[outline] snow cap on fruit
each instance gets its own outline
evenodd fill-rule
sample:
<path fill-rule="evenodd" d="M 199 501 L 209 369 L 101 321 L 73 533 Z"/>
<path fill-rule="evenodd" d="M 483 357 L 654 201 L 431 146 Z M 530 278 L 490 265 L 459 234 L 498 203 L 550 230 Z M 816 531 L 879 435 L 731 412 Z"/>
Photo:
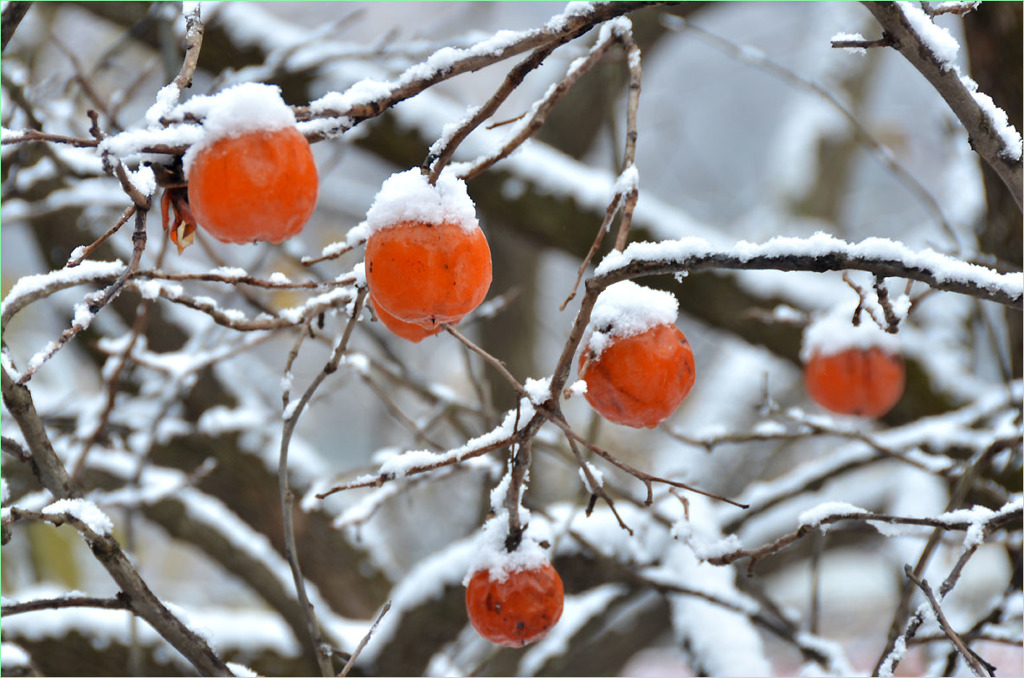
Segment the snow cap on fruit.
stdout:
<path fill-rule="evenodd" d="M 277 86 L 251 82 L 232 86 L 214 95 L 193 97 L 181 107 L 182 111 L 203 118 L 203 140 L 192 145 L 183 157 L 183 167 L 187 178 L 192 162 L 202 148 L 220 138 L 235 136 L 256 131 L 270 131 L 296 126 L 294 112 L 284 101 Z"/>
<path fill-rule="evenodd" d="M 589 337 L 584 339 L 584 345 L 598 357 L 611 339 L 636 335 L 660 325 L 673 325 L 678 317 L 678 301 L 671 293 L 642 286 L 627 280 L 610 285 L 600 294 L 593 309 L 589 325 Z"/>
<path fill-rule="evenodd" d="M 550 562 L 547 554 L 537 541 L 525 534 L 515 550 L 509 553 L 506 548 L 506 539 L 508 535 L 508 513 L 504 511 L 489 519 L 483 526 L 476 540 L 476 548 L 470 562 L 463 584 L 467 585 L 469 581 L 477 571 L 488 570 L 493 581 L 504 582 L 511 572 L 537 569 Z"/>
<path fill-rule="evenodd" d="M 881 329 L 867 312 L 861 312 L 861 322 L 857 325 L 852 324 L 856 304 L 848 303 L 836 306 L 823 316 L 813 321 L 805 330 L 800 354 L 801 360 L 805 363 L 814 355 L 826 356 L 840 353 L 848 349 L 863 349 L 878 348 L 890 354 L 900 353 L 900 342 L 897 336 Z"/>
<path fill-rule="evenodd" d="M 448 171 L 442 171 L 435 185 L 431 185 L 418 167 L 389 176 L 382 185 L 367 213 L 365 224 L 369 235 L 377 230 L 399 225 L 404 222 L 420 222 L 431 224 L 448 222 L 459 226 L 468 231 L 478 228 L 475 206 L 469 195 L 464 181 Z"/>

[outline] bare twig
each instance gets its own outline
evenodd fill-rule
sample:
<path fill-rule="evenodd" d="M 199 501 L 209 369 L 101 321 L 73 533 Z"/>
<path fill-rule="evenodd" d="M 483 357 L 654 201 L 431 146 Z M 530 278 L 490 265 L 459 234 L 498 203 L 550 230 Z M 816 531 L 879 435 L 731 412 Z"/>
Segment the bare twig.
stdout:
<path fill-rule="evenodd" d="M 534 105 L 531 110 L 515 119 L 492 124 L 488 128 L 492 128 L 522 119 L 522 123 L 517 126 L 517 130 L 495 153 L 472 162 L 470 168 L 460 173 L 461 178 L 468 181 L 482 173 L 499 161 L 507 157 L 540 129 L 557 102 L 561 100 L 573 85 L 599 61 L 614 43 L 614 33 L 610 33 L 607 39 L 598 41 L 590 50 L 586 56 L 575 61 L 571 64 L 565 76 L 538 101 Z"/>
<path fill-rule="evenodd" d="M 976 676 L 995 676 L 995 667 L 982 659 L 973 651 L 969 649 L 948 622 L 935 595 L 927 581 L 915 575 L 912 567 L 908 564 L 904 568 L 906 575 L 910 581 L 920 588 L 925 595 L 935 615 L 941 629 Z"/>
<path fill-rule="evenodd" d="M 70 268 L 78 266 L 112 235 L 118 231 L 135 213 L 138 208 L 134 203 L 125 210 L 115 224 L 90 244 L 82 248 L 77 255 L 67 262 L 66 267 Z"/>
<path fill-rule="evenodd" d="M 299 601 L 305 614 L 314 656 L 323 677 L 333 675 L 329 654 L 325 652 L 320 629 L 315 613 L 306 593 L 305 582 L 298 559 L 292 510 L 295 499 L 288 480 L 288 455 L 291 439 L 299 418 L 318 388 L 328 376 L 336 371 L 347 350 L 348 342 L 362 308 L 366 293 L 364 288 L 358 294 L 353 304 L 353 310 L 342 336 L 339 340 L 329 361 L 316 376 L 298 401 L 286 414 L 281 441 L 278 471 L 279 488 L 282 513 L 286 558 L 290 565 Z"/>
<path fill-rule="evenodd" d="M 384 605 L 373 623 L 361 640 L 346 663 L 341 672 L 337 674 L 339 678 L 343 678 L 349 674 L 356 660 L 383 618 L 391 607 L 391 601 L 389 600 Z"/>
<path fill-rule="evenodd" d="M 480 356 L 500 374 L 503 379 L 507 382 L 520 397 L 527 397 L 528 395 L 523 385 L 518 382 L 501 361 L 477 345 L 462 334 L 450 324 L 446 324 L 444 327 L 446 331 L 454 337 L 471 351 Z"/>
<path fill-rule="evenodd" d="M 835 39 L 831 40 L 831 47 L 838 49 L 866 49 L 892 46 L 893 42 L 887 35 L 880 38 L 871 40 L 863 39 Z"/>
<path fill-rule="evenodd" d="M 132 276 L 138 267 L 146 242 L 146 232 L 145 227 L 147 210 L 143 208 L 135 211 L 135 229 L 132 236 L 133 253 L 128 265 L 115 281 L 104 290 L 90 300 L 87 309 L 88 321 L 76 316 L 71 326 L 63 331 L 59 338 L 51 344 L 46 352 L 23 372 L 19 379 L 19 384 L 26 384 L 38 369 L 64 346 L 86 328 L 93 317 L 119 295 L 125 284 Z"/>
<path fill-rule="evenodd" d="M 435 184 L 442 170 L 449 161 L 460 143 L 475 129 L 494 113 L 498 108 L 521 83 L 529 72 L 539 67 L 558 45 L 550 44 L 536 49 L 532 54 L 509 71 L 497 92 L 482 106 L 476 109 L 452 134 L 444 138 L 439 147 L 432 147 L 422 167 L 429 172 L 428 183 Z"/>
<path fill-rule="evenodd" d="M 823 526 L 843 521 L 850 521 L 866 523 L 882 523 L 898 525 L 911 525 L 932 527 L 939 531 L 966 531 L 976 524 L 968 520 L 955 520 L 939 518 L 901 516 L 864 512 L 840 512 L 824 517 L 812 524 L 801 525 L 798 529 L 762 546 L 751 549 L 740 548 L 730 552 L 709 558 L 708 562 L 715 565 L 727 565 L 744 558 L 750 558 L 748 573 L 752 573 L 753 568 L 759 560 L 780 551 Z M 1006 515 L 1001 515 L 990 524 L 991 529 L 1002 527 L 1020 519 L 1022 512 L 1018 509 Z"/>
<path fill-rule="evenodd" d="M 884 664 L 894 656 L 894 650 L 900 637 L 907 639 L 912 638 L 922 620 L 914 622 L 914 618 L 907 622 L 912 587 L 905 583 L 903 587 L 889 627 L 886 644 L 876 663 L 873 675 L 877 675 Z M 986 449 L 977 454 L 951 491 L 945 510 L 950 511 L 962 505 L 975 483 L 976 478 L 980 476 L 995 455 L 1012 444 L 1019 445 L 1019 443 L 1003 440 L 994 442 Z M 915 575 L 922 576 L 931 558 L 938 546 L 943 530 L 937 526 L 926 543 L 913 570 Z M 957 580 L 950 575 L 942 586 L 952 585 Z M 971 556 L 965 551 L 966 558 L 962 557 L 958 564 L 966 561 Z M 944 596 L 946 591 L 942 590 L 939 595 Z M 901 635 L 900 628 L 905 629 Z M 974 550 L 968 550 L 971 555 Z"/>
<path fill-rule="evenodd" d="M 19 442 L 6 436 L 2 436 L 2 451 L 10 455 L 21 462 L 30 462 L 31 456 L 27 449 Z"/>
<path fill-rule="evenodd" d="M 102 598 L 76 595 L 72 595 L 43 599 L 38 599 L 21 602 L 5 602 L 2 608 L 2 616 L 5 617 L 30 612 L 48 609 L 78 608 L 83 607 L 105 609 L 116 609 L 131 610 L 131 605 L 122 592 L 111 598 Z"/>
<path fill-rule="evenodd" d="M 645 505 L 650 506 L 653 502 L 653 484 L 661 484 L 689 491 L 745 509 L 747 505 L 717 494 L 697 488 L 685 483 L 645 472 L 626 463 L 610 452 L 593 444 L 574 431 L 562 417 L 548 414 L 549 419 L 570 436 L 594 452 L 614 465 L 634 477 L 645 485 L 647 493 Z"/>

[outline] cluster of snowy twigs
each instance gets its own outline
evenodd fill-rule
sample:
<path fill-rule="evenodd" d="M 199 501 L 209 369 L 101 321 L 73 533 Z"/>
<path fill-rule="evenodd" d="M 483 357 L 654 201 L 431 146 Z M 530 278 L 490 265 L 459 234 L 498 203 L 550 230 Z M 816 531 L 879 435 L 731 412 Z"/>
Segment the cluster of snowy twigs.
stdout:
<path fill-rule="evenodd" d="M 501 32 L 451 45 L 411 44 L 405 51 L 383 42 L 364 53 L 331 36 L 337 24 L 312 35 L 243 2 L 208 8 L 188 2 L 179 17 L 156 5 L 149 20 L 181 30 L 180 69 L 154 96 L 127 89 L 108 101 L 70 49 L 75 81 L 90 110 L 83 121 L 33 103 L 30 84 L 14 66 L 4 69 L 4 223 L 27 223 L 52 250 L 46 272 L 23 276 L 5 290 L 1 308 L 5 565 L 23 568 L 24 523 L 76 529 L 117 589 L 108 597 L 4 582 L 4 665 L 43 666 L 47 643 L 77 633 L 123 647 L 131 673 L 168 665 L 206 675 L 246 675 L 258 670 L 345 676 L 355 666 L 380 672 L 539 674 L 565 671 L 572 643 L 601 638 L 609 652 L 641 649 L 635 628 L 656 637 L 667 624 L 694 671 L 716 674 L 772 671 L 762 636 L 792 648 L 802 671 L 841 675 L 864 671 L 822 630 L 819 577 L 827 544 L 882 536 L 904 557 L 873 673 L 890 676 L 914 644 L 948 648 L 931 654 L 936 671 L 996 675 L 976 643 L 1019 644 L 1021 501 L 1021 426 L 1021 382 L 1009 376 L 946 388 L 947 406 L 880 426 L 780 405 L 766 387 L 756 419 L 721 431 L 663 425 L 657 433 L 679 446 L 713 452 L 739 445 L 764 450 L 822 440 L 827 454 L 747 487 L 707 486 L 673 465 L 637 462 L 624 439 L 583 430 L 568 410 L 580 401 L 575 365 L 599 294 L 620 281 L 728 271 L 859 272 L 872 283 L 843 290 L 890 332 L 912 332 L 913 311 L 934 293 L 1016 313 L 1024 309 L 1024 278 L 964 249 L 945 253 L 876 236 L 853 243 L 826 233 L 728 243 L 715 231 L 639 192 L 642 57 L 628 14 L 672 11 L 676 2 L 571 3 L 538 29 Z M 198 139 L 203 109 L 186 98 L 200 70 L 218 62 L 211 46 L 255 55 L 249 67 L 215 69 L 216 87 L 247 81 L 288 82 L 306 98 L 292 108 L 302 134 L 315 145 L 345 148 L 414 136 L 423 172 L 435 180 L 445 169 L 473 185 L 500 170 L 539 194 L 571 198 L 594 235 L 562 308 L 572 308 L 556 357 L 539 379 L 515 374 L 474 336 L 475 326 L 507 311 L 515 295 L 498 295 L 437 337 L 463 358 L 459 391 L 402 357 L 371 316 L 359 257 L 367 237 L 365 223 L 354 223 L 320 248 L 300 240 L 231 259 L 208 241 L 173 261 L 154 216 L 160 190 L 182 185 L 181 158 Z M 566 614 L 550 636 L 519 654 L 493 651 L 464 632 L 460 587 L 478 544 L 473 535 L 487 510 L 505 520 L 511 540 L 529 534 L 567 567 Z M 966 131 L 972 147 L 1021 205 L 1021 139 L 1002 111 L 956 66 L 957 43 L 934 17 L 974 10 L 977 3 L 866 3 L 882 38 L 837 34 L 836 49 L 896 49 L 937 91 Z M 554 109 L 601 64 L 611 61 L 626 74 L 619 166 L 607 173 L 564 159 L 534 139 Z M 254 593 L 263 608 L 233 615 L 217 609 L 186 611 L 167 585 L 157 592 L 135 550 L 142 521 L 199 550 Z M 402 430 L 406 446 L 378 451 L 370 468 L 341 474 L 317 453 L 312 421 L 321 398 L 364 387 Z M 475 488 L 496 488 L 470 516 L 470 536 L 457 535 L 417 562 L 399 563 L 404 532 L 380 525 L 401 520 L 430 487 Z M 940 204 L 836 98 L 757 52 L 724 42 L 736 58 L 814 91 L 856 126 L 861 142 L 953 232 Z M 973 557 L 998 545 L 1016 562 L 1002 594 L 978 608 L 951 599 Z M 813 599 L 807 618 L 783 606 L 758 580 L 760 568 L 798 552 L 810 563 Z M 497 90 L 467 110 L 436 94 L 435 86 L 491 66 L 506 69 Z M 555 81 L 513 121 L 495 119 L 531 73 L 562 64 Z M 541 462 L 567 469 L 580 482 L 543 504 L 526 493 Z M 878 482 L 877 469 L 892 475 L 893 501 L 847 491 L 858 482 Z M 9 2 L 2 10 L 5 48 L 28 3 Z M 764 314 L 771 323 L 804 325 L 809 313 L 782 306 Z M 723 40 L 680 17 L 665 15 L 663 29 Z M 122 97 L 147 99 L 142 122 L 123 125 Z M 923 508 L 895 487 L 910 476 L 927 490 Z M 944 364 L 924 349 L 914 354 L 933 383 Z M 492 380 L 515 402 L 503 411 L 492 403 Z M 28 315 L 57 330 L 23 331 Z M 69 354 L 95 368 L 69 367 Z M 396 74 L 376 63 L 406 63 Z"/>

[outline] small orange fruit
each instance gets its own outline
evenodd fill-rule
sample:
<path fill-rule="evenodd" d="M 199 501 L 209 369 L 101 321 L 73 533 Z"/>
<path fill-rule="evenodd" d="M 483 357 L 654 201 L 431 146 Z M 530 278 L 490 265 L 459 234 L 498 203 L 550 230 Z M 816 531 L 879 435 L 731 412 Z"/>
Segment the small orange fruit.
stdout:
<path fill-rule="evenodd" d="M 670 416 L 691 390 L 695 380 L 695 366 L 693 354 L 685 335 L 674 324 L 677 314 L 677 302 L 670 293 L 658 291 L 626 281 L 609 286 L 598 299 L 591 316 L 591 329 L 578 362 L 579 377 L 586 382 L 586 399 L 597 412 L 610 421 L 637 428 L 653 428 Z"/>
<path fill-rule="evenodd" d="M 493 579 L 489 570 L 478 570 L 470 580 L 466 590 L 466 606 L 469 620 L 479 634 L 490 641 L 508 647 L 522 647 L 543 637 L 560 620 L 564 602 L 564 590 L 562 581 L 555 569 L 547 562 L 535 568 L 514 570 L 506 573 L 504 579 Z"/>
<path fill-rule="evenodd" d="M 902 357 L 876 347 L 864 348 L 850 348 L 831 354 L 814 353 L 806 362 L 804 369 L 804 381 L 810 396 L 821 406 L 835 413 L 871 417 L 881 417 L 892 409 L 902 396 L 905 385 L 905 366 Z"/>
<path fill-rule="evenodd" d="M 804 365 L 804 383 L 811 398 L 821 406 L 837 414 L 879 417 L 889 412 L 901 398 L 905 385 L 905 368 L 897 337 L 883 330 L 868 317 L 855 325 L 852 318 L 861 316 L 859 308 L 846 304 L 835 308 L 809 325 L 805 330 L 800 354 Z"/>
<path fill-rule="evenodd" d="M 468 196 L 464 182 L 444 173 L 433 186 L 417 168 L 393 175 L 383 185 L 368 213 L 366 222 L 368 231 L 365 253 L 365 271 L 368 289 L 378 306 L 397 319 L 431 329 L 442 323 L 457 323 L 485 299 L 492 279 L 491 255 L 487 241 L 475 218 L 475 208 Z"/>
<path fill-rule="evenodd" d="M 594 360 L 585 352 L 580 356 L 579 367 L 580 375 L 587 385 L 585 396 L 590 405 L 605 418 L 613 422 L 637 428 L 644 427 L 653 428 L 670 416 L 690 391 L 695 381 L 694 356 L 685 335 L 674 325 L 658 325 L 640 334 L 616 339 Z"/>
<path fill-rule="evenodd" d="M 313 212 L 317 202 L 318 176 L 309 143 L 295 127 L 285 127 L 280 129 L 248 131 L 237 135 L 218 138 L 202 148 L 191 162 L 188 180 L 188 202 L 199 225 L 220 241 L 235 243 L 262 241 L 279 243 L 299 233 Z"/>
<path fill-rule="evenodd" d="M 398 319 L 393 316 L 378 305 L 375 299 L 371 296 L 370 301 L 378 319 L 394 334 L 411 342 L 418 343 L 425 338 L 436 334 L 440 332 L 442 328 L 439 324 L 432 329 L 428 329 L 416 324 L 408 323 Z"/>

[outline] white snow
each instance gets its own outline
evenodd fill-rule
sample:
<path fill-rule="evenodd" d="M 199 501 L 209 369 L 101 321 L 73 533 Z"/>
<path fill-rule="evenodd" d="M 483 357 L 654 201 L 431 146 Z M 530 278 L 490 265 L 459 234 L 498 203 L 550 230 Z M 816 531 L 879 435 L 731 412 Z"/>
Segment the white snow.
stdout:
<path fill-rule="evenodd" d="M 182 159 L 186 179 L 192 163 L 203 148 L 216 140 L 261 131 L 272 131 L 292 127 L 296 124 L 294 113 L 281 97 L 280 89 L 276 86 L 252 82 L 246 82 L 228 88 L 214 95 L 193 97 L 179 107 L 179 111 L 203 116 L 203 139 L 197 143 L 193 143 Z"/>
<path fill-rule="evenodd" d="M 160 119 L 169 114 L 178 103 L 181 91 L 176 84 L 172 83 L 161 88 L 157 93 L 155 102 L 147 111 L 144 118 L 149 126 L 154 127 L 160 126 Z"/>
<path fill-rule="evenodd" d="M 551 398 L 550 387 L 551 377 L 540 379 L 527 378 L 524 383 L 524 387 L 531 402 L 536 406 L 540 406 Z"/>
<path fill-rule="evenodd" d="M 87 260 L 74 267 L 61 269 L 42 274 L 27 275 L 18 279 L 10 289 L 0 305 L 0 317 L 4 326 L 15 313 L 35 298 L 53 291 L 97 280 L 110 278 L 121 274 L 126 267 L 120 260 L 110 261 L 99 261 Z"/>
<path fill-rule="evenodd" d="M 804 331 L 800 355 L 802 361 L 806 363 L 813 355 L 833 355 L 849 349 L 867 350 L 871 348 L 878 348 L 890 354 L 896 355 L 900 354 L 900 341 L 897 335 L 885 332 L 866 314 L 862 314 L 860 325 L 853 325 L 852 318 L 856 303 L 839 305 L 822 317 L 811 323 Z"/>
<path fill-rule="evenodd" d="M 678 301 L 671 293 L 642 286 L 627 280 L 610 285 L 599 296 L 593 308 L 588 329 L 589 338 L 584 338 L 584 344 L 599 357 L 612 339 L 637 335 L 657 326 L 674 324 L 678 315 Z"/>
<path fill-rule="evenodd" d="M 518 411 L 514 410 L 509 411 L 500 425 L 488 432 L 469 440 L 465 444 L 442 453 L 434 453 L 427 450 L 413 450 L 389 457 L 380 466 L 376 473 L 361 476 L 353 480 L 353 484 L 374 481 L 381 475 L 397 478 L 404 477 L 417 468 L 423 468 L 433 465 L 441 465 L 475 455 L 476 451 L 510 437 L 515 432 L 517 422 L 521 425 L 525 424 L 534 416 L 535 411 L 528 399 L 521 399 Z"/>
<path fill-rule="evenodd" d="M 1007 113 L 996 105 L 990 96 L 978 90 L 976 82 L 966 76 L 962 76 L 961 80 L 970 92 L 975 101 L 988 118 L 990 125 L 1003 144 L 1000 154 L 1013 161 L 1020 161 L 1022 157 L 1022 136 L 1009 121 Z"/>
<path fill-rule="evenodd" d="M 89 529 L 96 534 L 102 536 L 109 535 L 113 529 L 113 524 L 109 517 L 93 502 L 82 499 L 62 499 L 54 502 L 42 510 L 43 514 L 52 515 L 67 514 L 81 521 Z"/>
<path fill-rule="evenodd" d="M 1001 274 L 994 270 L 939 253 L 932 249 L 914 250 L 900 242 L 888 238 L 870 237 L 858 243 L 849 243 L 830 234 L 819 231 L 808 237 L 776 236 L 760 244 L 740 241 L 731 247 L 724 248 L 713 246 L 711 242 L 701 237 L 686 237 L 675 240 L 630 243 L 623 252 L 611 251 L 596 268 L 595 273 L 599 276 L 621 269 L 634 262 L 662 262 L 681 268 L 714 259 L 726 267 L 731 259 L 737 265 L 744 265 L 756 259 L 765 259 L 772 266 L 775 260 L 790 257 L 824 257 L 835 256 L 868 261 L 887 261 L 897 262 L 909 269 L 931 270 L 937 282 L 970 284 L 1015 298 L 1024 297 L 1024 273 Z"/>
<path fill-rule="evenodd" d="M 586 468 L 586 471 L 582 465 L 578 470 L 578 474 L 586 489 L 591 494 L 595 494 L 604 484 L 603 472 L 590 462 L 583 462 Z M 586 472 L 588 470 L 596 487 L 592 486 L 591 482 Z"/>
<path fill-rule="evenodd" d="M 503 510 L 482 525 L 475 541 L 472 556 L 468 562 L 463 584 L 467 584 L 475 573 L 482 570 L 488 571 L 491 579 L 502 582 L 513 572 L 537 569 L 548 563 L 549 559 L 545 551 L 533 537 L 529 529 L 525 530 L 522 540 L 516 550 L 510 553 L 505 549 L 505 541 L 508 534 L 508 513 Z"/>
<path fill-rule="evenodd" d="M 635 165 L 631 165 L 620 173 L 615 183 L 614 187 L 615 193 L 624 195 L 630 192 L 637 191 L 639 183 L 639 171 Z"/>
<path fill-rule="evenodd" d="M 862 42 L 866 39 L 861 34 L 857 33 L 853 33 L 839 32 L 832 36 L 830 40 L 832 42 L 842 41 L 840 42 L 853 41 Z M 866 55 L 867 49 L 863 47 L 843 47 L 844 50 L 851 53 L 859 55 Z"/>
<path fill-rule="evenodd" d="M 902 11 L 908 22 L 924 44 L 933 54 L 945 71 L 954 68 L 960 45 L 948 30 L 935 24 L 927 14 L 917 5 L 911 2 L 901 1 L 896 4 Z"/>
<path fill-rule="evenodd" d="M 4 667 L 9 669 L 16 668 L 29 668 L 32 660 L 26 651 L 15 643 L 4 642 L 0 644 L 0 662 Z"/>
<path fill-rule="evenodd" d="M 577 380 L 568 386 L 566 390 L 566 397 L 582 396 L 587 392 L 587 384 L 585 380 Z"/>
<path fill-rule="evenodd" d="M 395 227 L 405 222 L 422 222 L 431 224 L 452 223 L 470 232 L 479 227 L 474 204 L 470 198 L 464 181 L 447 171 L 442 171 L 435 185 L 430 185 L 427 177 L 417 167 L 390 176 L 382 185 L 367 213 L 365 224 L 368 235 L 383 228 Z"/>
<path fill-rule="evenodd" d="M 798 525 L 802 527 L 806 526 L 813 527 L 821 527 L 823 531 L 826 529 L 827 525 L 823 526 L 822 522 L 830 517 L 838 515 L 859 515 L 869 513 L 864 509 L 845 502 L 833 501 L 835 502 L 826 502 L 818 505 L 801 513 L 798 518 Z"/>

